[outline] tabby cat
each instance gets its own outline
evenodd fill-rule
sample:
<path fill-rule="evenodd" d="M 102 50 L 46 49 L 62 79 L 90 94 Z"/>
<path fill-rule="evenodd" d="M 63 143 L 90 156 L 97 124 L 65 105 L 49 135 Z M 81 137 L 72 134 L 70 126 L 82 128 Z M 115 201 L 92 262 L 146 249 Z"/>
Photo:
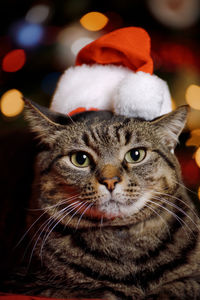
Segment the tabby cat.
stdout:
<path fill-rule="evenodd" d="M 22 286 L 17 291 L 30 294 L 61 298 L 70 298 L 133 299 L 200 299 L 200 250 L 199 219 L 182 183 L 180 168 L 174 153 L 178 138 L 185 124 L 187 116 L 187 107 L 183 106 L 172 112 L 152 121 L 124 117 L 107 111 L 86 112 L 70 117 L 59 114 L 26 100 L 26 116 L 32 129 L 40 140 L 42 151 L 38 154 L 35 166 L 35 179 L 27 219 L 28 229 L 19 243 L 28 236 L 30 240 L 24 251 L 24 255 L 29 257 L 26 272 L 15 274 Z"/>

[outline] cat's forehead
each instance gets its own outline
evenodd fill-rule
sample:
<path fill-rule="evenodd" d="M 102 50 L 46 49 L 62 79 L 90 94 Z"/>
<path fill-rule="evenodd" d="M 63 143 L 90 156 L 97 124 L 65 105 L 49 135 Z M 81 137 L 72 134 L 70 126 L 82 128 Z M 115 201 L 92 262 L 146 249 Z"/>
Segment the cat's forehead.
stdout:
<path fill-rule="evenodd" d="M 147 122 L 133 118 L 129 118 L 122 116 L 111 115 L 104 117 L 100 114 L 93 117 L 89 116 L 90 117 L 77 120 L 71 124 L 70 129 L 66 126 L 66 135 L 69 135 L 71 141 L 81 142 L 83 141 L 87 146 L 91 143 L 106 145 L 112 144 L 112 146 L 119 145 L 125 145 L 132 141 L 138 143 L 143 140 L 145 135 L 147 135 L 149 130 L 149 126 L 147 126 Z"/>

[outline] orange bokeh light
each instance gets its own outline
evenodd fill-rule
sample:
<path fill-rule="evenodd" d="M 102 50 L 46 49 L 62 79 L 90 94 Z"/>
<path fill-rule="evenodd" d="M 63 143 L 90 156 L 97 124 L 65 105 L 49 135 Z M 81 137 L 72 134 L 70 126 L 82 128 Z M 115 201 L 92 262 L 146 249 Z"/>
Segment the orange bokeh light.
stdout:
<path fill-rule="evenodd" d="M 24 50 L 22 49 L 16 49 L 11 51 L 4 56 L 2 63 L 2 67 L 3 71 L 8 72 L 15 72 L 19 70 L 24 66 L 26 59 L 26 55 Z"/>
<path fill-rule="evenodd" d="M 108 22 L 108 18 L 103 14 L 99 12 L 90 12 L 86 14 L 80 19 L 80 21 L 81 25 L 86 29 L 90 31 L 98 31 L 104 28 Z"/>
<path fill-rule="evenodd" d="M 186 95 L 185 95 L 187 103 L 193 108 L 199 110 L 200 110 L 200 86 L 199 86 L 192 84 L 187 88 L 186 93 Z"/>
<path fill-rule="evenodd" d="M 192 130 L 190 133 L 190 137 L 186 142 L 186 146 L 193 146 L 200 147 L 200 129 L 194 129 L 196 130 Z"/>
<path fill-rule="evenodd" d="M 18 115 L 23 111 L 24 106 L 24 102 L 22 99 L 23 95 L 22 94 L 19 90 L 14 89 L 10 89 L 12 90 L 9 90 L 3 94 L 0 100 L 0 108 L 1 112 L 5 117 L 10 118 L 16 117 Z"/>

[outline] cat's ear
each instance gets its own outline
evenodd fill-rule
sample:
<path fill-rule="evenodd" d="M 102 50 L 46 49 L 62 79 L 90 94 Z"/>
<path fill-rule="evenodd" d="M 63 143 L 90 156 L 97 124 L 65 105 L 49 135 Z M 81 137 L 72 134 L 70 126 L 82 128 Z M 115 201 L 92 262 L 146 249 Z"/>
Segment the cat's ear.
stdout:
<path fill-rule="evenodd" d="M 173 152 L 174 149 L 178 141 L 178 138 L 184 127 L 186 123 L 189 110 L 189 106 L 185 105 L 181 106 L 175 110 L 168 114 L 164 115 L 157 119 L 151 122 L 156 126 L 156 130 L 159 135 L 160 140 L 165 144 L 167 148 L 168 148 Z"/>
<path fill-rule="evenodd" d="M 52 144 L 54 141 L 57 134 L 63 129 L 63 125 L 68 125 L 71 121 L 68 116 L 58 113 L 52 111 L 47 108 L 35 103 L 34 102 L 24 98 L 23 99 L 25 103 L 25 118 L 29 123 L 29 124 L 31 131 L 35 132 L 38 137 L 39 137 L 41 141 L 47 144 Z"/>

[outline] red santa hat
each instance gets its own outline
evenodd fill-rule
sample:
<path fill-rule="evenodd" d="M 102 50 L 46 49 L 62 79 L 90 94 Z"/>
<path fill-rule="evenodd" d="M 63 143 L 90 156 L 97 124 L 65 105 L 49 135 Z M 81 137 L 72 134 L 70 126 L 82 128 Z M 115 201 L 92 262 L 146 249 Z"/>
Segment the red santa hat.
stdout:
<path fill-rule="evenodd" d="M 56 111 L 71 115 L 86 110 L 110 110 L 119 115 L 142 118 L 147 120 L 151 120 L 159 116 L 171 111 L 171 99 L 168 87 L 165 81 L 153 74 L 153 63 L 150 54 L 150 37 L 144 29 L 135 27 L 129 27 L 114 31 L 103 36 L 84 47 L 79 53 L 76 60 L 76 66 L 66 70 L 59 81 L 51 103 L 51 108 Z"/>

